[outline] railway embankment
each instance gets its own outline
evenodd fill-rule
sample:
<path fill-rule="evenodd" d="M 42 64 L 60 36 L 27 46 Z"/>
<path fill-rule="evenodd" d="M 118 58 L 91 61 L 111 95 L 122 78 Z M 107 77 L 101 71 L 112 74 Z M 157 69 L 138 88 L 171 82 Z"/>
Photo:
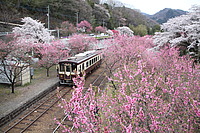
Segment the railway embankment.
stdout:
<path fill-rule="evenodd" d="M 54 69 L 52 69 L 52 72 L 50 77 L 46 77 L 45 73 L 40 73 L 34 77 L 31 84 L 25 86 L 17 87 L 16 88 L 18 94 L 0 94 L 2 95 L 0 99 L 0 127 L 4 125 L 13 119 L 23 111 L 25 110 L 33 104 L 35 103 L 47 94 L 55 89 L 58 85 L 58 79 L 57 77 Z M 16 95 L 11 97 L 10 96 L 10 95 Z"/>

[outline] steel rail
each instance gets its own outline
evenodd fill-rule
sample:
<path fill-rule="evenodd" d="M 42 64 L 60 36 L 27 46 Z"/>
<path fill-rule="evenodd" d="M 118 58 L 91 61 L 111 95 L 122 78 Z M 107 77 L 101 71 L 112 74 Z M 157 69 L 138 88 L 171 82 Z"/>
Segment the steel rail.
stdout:
<path fill-rule="evenodd" d="M 26 118 L 32 113 L 42 106 L 44 104 L 51 98 L 57 94 L 55 92 L 55 94 L 51 96 L 51 97 L 47 99 L 43 102 L 37 106 L 37 107 L 32 110 L 18 121 L 8 129 L 3 133 L 6 133 L 12 129 L 22 121 Z"/>
<path fill-rule="evenodd" d="M 8 129 L 3 133 L 5 133 L 9 132 L 11 130 L 15 127 L 17 127 L 15 126 L 21 123 L 19 122 L 22 122 L 24 120 L 38 109 L 44 105 L 50 100 L 58 94 L 56 93 L 55 93 L 43 102 L 37 106 L 37 107 L 32 110 L 18 121 Z M 55 100 L 53 104 L 49 105 L 47 109 L 44 110 L 46 111 L 43 111 L 36 119 L 35 117 L 35 121 L 34 119 L 31 123 L 30 122 L 28 126 L 24 128 L 21 132 L 23 132 L 29 128 L 27 127 L 29 127 L 36 121 L 47 111 L 57 102 L 66 94 L 72 89 L 70 89 L 66 92 L 64 92 L 66 93 L 59 98 L 57 98 L 56 102 Z M 64 89 L 63 87 L 62 89 Z"/>
<path fill-rule="evenodd" d="M 54 130 L 52 133 L 57 133 L 55 132 L 59 129 L 60 125 L 60 123 Z M 68 115 L 69 114 L 65 115 L 66 116 L 62 119 L 61 124 L 63 123 L 68 116 Z"/>
<path fill-rule="evenodd" d="M 101 75 L 102 77 L 103 75 L 104 74 L 106 70 L 105 70 L 102 72 L 101 73 L 92 83 L 93 86 L 97 81 L 99 78 L 100 80 Z M 63 123 L 68 116 L 68 115 L 69 114 L 65 115 L 65 116 L 61 121 L 61 125 Z M 57 126 L 52 133 L 56 133 L 56 131 L 60 128 L 60 124 L 58 125 Z M 103 80 L 102 79 L 99 85 L 97 86 L 99 86 L 103 83 L 106 78 L 105 76 Z M 86 93 L 86 92 L 85 91 L 85 93 Z"/>
<path fill-rule="evenodd" d="M 23 129 L 20 133 L 23 133 L 25 131 L 34 123 L 43 115 L 53 106 L 62 98 L 72 89 L 70 89 L 66 92 L 60 97 L 55 101 L 54 100 L 53 104 L 50 105 L 52 106 L 50 106 L 42 113 L 36 118 L 35 119 L 35 120 L 30 123 L 27 127 Z"/>
<path fill-rule="evenodd" d="M 93 86 L 101 77 L 102 77 L 105 72 L 105 70 L 102 72 L 101 73 L 92 83 Z M 102 80 L 100 84 L 101 84 L 103 80 Z M 99 86 L 99 85 L 98 84 L 98 86 Z"/>

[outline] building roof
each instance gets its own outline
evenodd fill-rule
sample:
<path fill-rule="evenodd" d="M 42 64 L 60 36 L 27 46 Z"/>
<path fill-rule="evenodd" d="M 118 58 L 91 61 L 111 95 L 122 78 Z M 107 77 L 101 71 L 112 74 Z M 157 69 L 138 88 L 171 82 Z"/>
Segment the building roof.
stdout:
<path fill-rule="evenodd" d="M 83 53 L 80 53 L 72 57 L 70 57 L 64 60 L 61 60 L 59 63 L 67 62 L 72 63 L 77 63 L 78 64 L 84 61 L 89 59 L 98 54 L 98 52 L 94 50 L 92 51 L 87 51 Z"/>

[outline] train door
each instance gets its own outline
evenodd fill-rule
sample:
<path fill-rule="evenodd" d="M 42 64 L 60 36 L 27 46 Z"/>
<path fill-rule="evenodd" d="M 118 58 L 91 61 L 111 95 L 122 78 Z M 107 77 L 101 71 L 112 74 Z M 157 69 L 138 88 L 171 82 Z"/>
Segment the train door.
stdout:
<path fill-rule="evenodd" d="M 65 80 L 71 80 L 72 67 L 71 64 L 65 64 L 65 74 L 66 72 Z"/>

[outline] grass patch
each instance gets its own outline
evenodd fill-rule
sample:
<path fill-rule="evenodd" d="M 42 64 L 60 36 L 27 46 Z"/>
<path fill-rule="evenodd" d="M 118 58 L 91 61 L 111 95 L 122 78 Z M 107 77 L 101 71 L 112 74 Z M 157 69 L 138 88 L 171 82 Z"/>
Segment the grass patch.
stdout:
<path fill-rule="evenodd" d="M 108 39 L 113 37 L 107 36 L 102 36 L 100 37 L 94 37 L 97 39 Z"/>
<path fill-rule="evenodd" d="M 27 83 L 23 85 L 21 86 L 24 87 L 30 85 L 32 83 Z"/>
<path fill-rule="evenodd" d="M 12 89 L 11 91 L 11 86 L 7 84 L 0 84 L 0 96 L 3 97 L 3 96 L 13 94 L 12 92 L 11 94 Z M 18 95 L 20 92 L 17 90 L 16 89 L 14 95 Z"/>
<path fill-rule="evenodd" d="M 10 85 L 6 84 L 0 84 L 0 95 L 3 94 L 7 94 L 11 92 L 11 88 Z"/>

